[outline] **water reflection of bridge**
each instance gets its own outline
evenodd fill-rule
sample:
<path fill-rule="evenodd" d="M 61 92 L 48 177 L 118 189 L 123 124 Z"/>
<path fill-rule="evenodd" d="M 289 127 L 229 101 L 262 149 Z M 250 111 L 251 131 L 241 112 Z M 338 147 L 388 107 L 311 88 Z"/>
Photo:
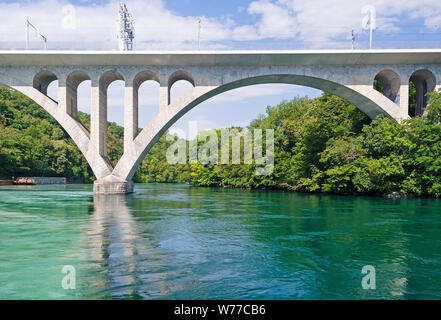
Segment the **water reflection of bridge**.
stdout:
<path fill-rule="evenodd" d="M 109 291 L 114 298 L 146 298 L 164 295 L 170 292 L 165 282 L 165 273 L 159 273 L 151 272 L 152 268 L 163 262 L 157 258 L 163 255 L 151 240 L 141 235 L 132 212 L 127 203 L 128 199 L 123 195 L 94 195 L 94 212 L 89 218 L 87 235 L 90 257 L 94 269 L 100 272 L 102 276 L 97 278 L 98 283 L 93 284 L 94 291 L 103 292 Z M 153 284 L 148 288 L 148 292 L 139 292 L 140 284 L 145 282 Z"/>

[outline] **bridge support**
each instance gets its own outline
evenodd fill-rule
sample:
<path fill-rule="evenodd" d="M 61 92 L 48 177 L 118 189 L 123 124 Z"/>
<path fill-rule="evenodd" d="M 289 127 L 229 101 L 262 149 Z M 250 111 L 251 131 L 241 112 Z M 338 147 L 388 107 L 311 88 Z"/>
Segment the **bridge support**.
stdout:
<path fill-rule="evenodd" d="M 93 189 L 94 194 L 124 194 L 133 193 L 134 189 L 133 182 L 121 179 L 113 175 L 108 176 L 103 178 L 95 181 Z"/>

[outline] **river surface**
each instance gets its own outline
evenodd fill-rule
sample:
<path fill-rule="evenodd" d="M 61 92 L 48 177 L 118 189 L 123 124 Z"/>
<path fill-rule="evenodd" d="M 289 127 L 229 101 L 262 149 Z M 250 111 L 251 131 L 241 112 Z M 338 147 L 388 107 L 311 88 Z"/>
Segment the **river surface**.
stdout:
<path fill-rule="evenodd" d="M 0 186 L 0 299 L 379 299 L 441 299 L 441 199 L 389 199 L 373 197 L 358 197 L 194 187 L 176 184 L 136 185 L 136 193 L 126 196 L 109 196 L 93 197 L 91 185 L 45 186 Z M 367 265 L 375 267 L 376 289 L 362 289 L 362 268 Z M 67 290 L 62 287 L 63 277 L 69 276 L 72 287 L 72 270 L 62 273 L 63 266 L 72 266 L 75 270 L 75 289 Z"/>

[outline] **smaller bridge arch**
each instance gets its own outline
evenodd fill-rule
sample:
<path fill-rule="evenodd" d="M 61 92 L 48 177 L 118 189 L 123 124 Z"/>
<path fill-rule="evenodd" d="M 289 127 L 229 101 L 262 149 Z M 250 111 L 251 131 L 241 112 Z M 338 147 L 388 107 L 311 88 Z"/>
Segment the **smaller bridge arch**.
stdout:
<path fill-rule="evenodd" d="M 87 73 L 83 71 L 77 70 L 69 74 L 66 80 L 66 113 L 73 117 L 74 119 L 78 119 L 78 89 L 79 85 L 83 82 L 91 79 Z"/>
<path fill-rule="evenodd" d="M 436 84 L 436 78 L 434 74 L 430 70 L 426 69 L 419 69 L 412 73 L 409 80 L 409 84 L 412 83 L 415 89 L 415 101 L 409 101 L 409 116 L 418 116 L 423 115 L 424 109 L 427 105 L 429 97 L 426 96 L 427 93 L 435 90 Z"/>
<path fill-rule="evenodd" d="M 33 87 L 45 95 L 47 95 L 47 90 L 50 84 L 54 81 L 58 80 L 58 79 L 57 75 L 53 72 L 48 70 L 42 70 L 35 75 L 33 79 Z"/>
<path fill-rule="evenodd" d="M 183 70 L 179 70 L 175 72 L 169 77 L 168 84 L 168 104 L 172 103 L 171 102 L 171 89 L 173 85 L 177 82 L 182 80 L 187 81 L 194 87 L 195 87 L 195 82 L 194 77 L 188 72 Z"/>
<path fill-rule="evenodd" d="M 400 93 L 401 79 L 397 72 L 390 69 L 386 69 L 377 73 L 374 79 L 374 88 L 381 93 L 387 97 L 387 98 L 395 103 L 399 103 L 400 99 Z"/>
<path fill-rule="evenodd" d="M 132 83 L 126 83 L 125 101 L 124 114 L 124 139 L 125 151 L 129 148 L 131 142 L 135 139 L 138 134 L 139 124 L 139 90 L 142 84 L 147 81 L 154 81 L 160 84 L 160 81 L 157 75 L 153 72 L 149 70 L 145 70 L 136 74 L 134 78 Z M 160 93 L 158 90 L 158 96 Z"/>
<path fill-rule="evenodd" d="M 133 83 L 133 87 L 137 89 L 146 81 L 152 80 L 157 82 L 160 83 L 160 81 L 158 77 L 154 72 L 147 70 L 146 70 L 138 73 L 134 78 Z"/>
<path fill-rule="evenodd" d="M 99 79 L 99 84 L 100 90 L 104 91 L 105 93 L 111 83 L 115 81 L 120 80 L 125 82 L 125 79 L 121 73 L 116 70 L 109 70 L 107 71 L 106 71 L 102 74 L 101 75 Z"/>

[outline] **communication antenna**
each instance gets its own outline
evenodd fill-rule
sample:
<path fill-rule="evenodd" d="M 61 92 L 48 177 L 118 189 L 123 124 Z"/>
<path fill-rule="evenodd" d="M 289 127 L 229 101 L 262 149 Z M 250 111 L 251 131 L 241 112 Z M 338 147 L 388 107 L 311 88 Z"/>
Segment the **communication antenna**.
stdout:
<path fill-rule="evenodd" d="M 352 30 L 351 36 L 352 42 L 352 51 L 354 48 L 354 46 L 356 38 L 358 35 L 358 33 L 355 33 L 353 29 Z"/>
<path fill-rule="evenodd" d="M 121 2 L 119 5 L 119 33 L 117 38 L 119 39 L 119 50 L 133 50 L 134 28 L 134 21 L 126 6 L 126 4 Z"/>
<path fill-rule="evenodd" d="M 201 18 L 197 18 L 198 24 L 198 50 L 200 50 L 200 43 L 201 27 Z"/>
<path fill-rule="evenodd" d="M 29 31 L 31 26 L 40 37 L 43 43 L 44 48 L 46 51 L 47 47 L 47 37 L 43 36 L 34 25 L 30 22 L 28 18 L 26 18 L 26 49 L 29 49 L 29 47 L 30 36 Z"/>

